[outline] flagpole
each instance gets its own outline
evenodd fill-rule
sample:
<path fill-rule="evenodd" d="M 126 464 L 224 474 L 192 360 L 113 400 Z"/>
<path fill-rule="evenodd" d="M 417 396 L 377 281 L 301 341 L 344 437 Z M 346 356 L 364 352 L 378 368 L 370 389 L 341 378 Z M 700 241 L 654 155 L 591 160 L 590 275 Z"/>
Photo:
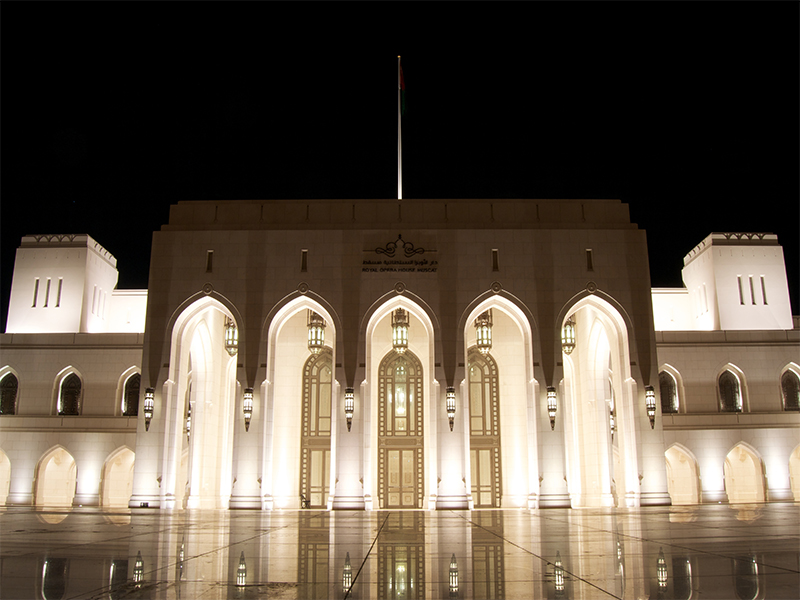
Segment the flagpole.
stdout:
<path fill-rule="evenodd" d="M 398 200 L 402 199 L 402 149 L 401 126 L 401 73 L 400 56 L 398 56 L 398 193 Z"/>

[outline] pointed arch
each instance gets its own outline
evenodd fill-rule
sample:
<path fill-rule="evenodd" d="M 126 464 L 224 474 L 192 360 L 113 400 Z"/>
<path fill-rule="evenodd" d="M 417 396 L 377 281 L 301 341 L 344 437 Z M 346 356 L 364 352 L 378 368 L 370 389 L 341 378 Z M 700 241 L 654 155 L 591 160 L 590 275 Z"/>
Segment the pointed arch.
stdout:
<path fill-rule="evenodd" d="M 425 405 L 423 367 L 418 358 L 409 350 L 400 355 L 392 350 L 384 356 L 378 368 L 378 502 L 381 509 L 415 508 L 422 509 L 424 505 L 424 440 L 425 428 L 424 409 Z"/>
<path fill-rule="evenodd" d="M 659 368 L 659 388 L 661 400 L 661 406 L 662 414 L 679 413 L 686 413 L 686 408 L 684 402 L 685 394 L 682 376 L 678 370 L 670 364 L 664 363 Z"/>
<path fill-rule="evenodd" d="M 781 372 L 780 383 L 781 389 L 782 409 L 785 411 L 800 411 L 800 366 L 794 363 L 790 363 L 783 368 Z"/>
<path fill-rule="evenodd" d="M 724 469 L 725 487 L 730 504 L 761 502 L 766 502 L 766 493 L 763 460 L 755 448 L 745 442 L 741 441 L 732 448 L 725 457 Z"/>
<path fill-rule="evenodd" d="M 697 460 L 693 453 L 683 445 L 675 443 L 668 448 L 665 453 L 667 468 L 667 475 L 668 489 L 673 505 L 689 505 L 701 503 L 700 475 Z"/>
<path fill-rule="evenodd" d="M 288 301 L 284 301 L 270 313 L 266 338 L 265 379 L 261 387 L 264 407 L 261 422 L 266 434 L 262 457 L 262 501 L 267 508 L 301 508 L 302 497 L 310 502 L 309 494 L 314 487 L 314 505 L 321 508 L 323 500 L 327 508 L 336 477 L 336 441 L 338 437 L 337 428 L 341 426 L 339 385 L 336 378 L 337 348 L 341 346 L 338 333 L 338 318 L 327 303 L 319 303 L 314 295 L 297 293 Z M 320 389 L 306 380 L 306 369 L 317 364 L 308 347 L 308 311 L 313 311 L 323 318 L 326 324 L 324 345 L 318 357 L 320 368 L 324 361 L 328 370 L 326 388 L 328 416 L 324 420 L 328 435 L 324 449 L 315 447 L 321 437 L 314 435 L 304 436 L 305 393 Z M 307 446 L 312 436 L 316 440 Z"/>
<path fill-rule="evenodd" d="M 80 372 L 72 365 L 61 370 L 55 378 L 53 390 L 53 413 L 62 416 L 77 416 L 82 413 L 84 392 L 84 379 Z"/>
<path fill-rule="evenodd" d="M 131 366 L 120 375 L 117 386 L 117 410 L 119 415 L 124 416 L 138 416 L 138 411 L 139 399 L 141 388 L 141 369 L 137 366 Z"/>
<path fill-rule="evenodd" d="M 131 497 L 135 456 L 134 452 L 128 446 L 121 446 L 108 455 L 104 463 L 101 478 L 101 506 L 112 508 L 126 508 Z"/>
<path fill-rule="evenodd" d="M 16 371 L 9 366 L 4 366 L 0 371 L 0 416 L 5 415 L 13 415 L 17 414 L 18 401 L 19 397 L 19 376 Z"/>
<path fill-rule="evenodd" d="M 381 456 L 378 450 L 379 430 L 379 415 L 382 393 L 380 386 L 380 366 L 387 357 L 396 355 L 392 343 L 391 313 L 399 308 L 405 309 L 409 318 L 408 349 L 405 353 L 416 358 L 422 369 L 421 381 L 423 386 L 420 395 L 422 410 L 422 436 L 418 438 L 422 459 L 420 471 L 423 475 L 422 496 L 427 500 L 427 504 L 419 507 L 434 509 L 440 493 L 443 497 L 458 496 L 466 506 L 466 490 L 460 476 L 455 473 L 440 472 L 438 468 L 438 438 L 441 419 L 445 420 L 441 384 L 435 377 L 437 370 L 434 362 L 441 345 L 435 341 L 439 322 L 431 318 L 427 305 L 420 305 L 413 301 L 414 295 L 406 292 L 383 295 L 387 299 L 381 304 L 373 303 L 369 314 L 361 322 L 366 324 L 365 337 L 365 378 L 356 397 L 356 411 L 361 397 L 362 424 L 360 428 L 364 480 L 363 489 L 366 507 L 379 508 L 380 480 L 379 463 Z"/>
<path fill-rule="evenodd" d="M 716 381 L 716 386 L 719 412 L 749 412 L 749 405 L 747 393 L 747 384 L 743 371 L 732 363 L 728 363 L 718 370 Z"/>
<path fill-rule="evenodd" d="M 66 448 L 60 445 L 56 445 L 42 455 L 35 468 L 34 485 L 34 506 L 71 507 L 76 492 L 77 476 L 77 466 L 75 460 Z"/>
<path fill-rule="evenodd" d="M 486 311 L 492 315 L 492 347 L 488 356 L 495 362 L 495 371 L 503 375 L 496 378 L 499 409 L 499 428 L 496 434 L 499 447 L 496 453 L 485 447 L 488 442 L 486 438 L 476 437 L 470 422 L 464 461 L 471 465 L 469 480 L 470 490 L 475 491 L 477 482 L 472 480 L 472 475 L 481 476 L 484 499 L 473 497 L 473 502 L 478 506 L 488 506 L 486 499 L 488 481 L 484 477 L 490 469 L 500 468 L 500 475 L 492 478 L 502 487 L 492 496 L 500 501 L 503 507 L 536 507 L 540 493 L 538 428 L 541 416 L 538 410 L 547 410 L 537 400 L 538 383 L 534 366 L 535 349 L 539 344 L 535 324 L 526 306 L 502 290 L 496 293 L 491 291 L 469 305 L 461 315 L 459 332 L 465 341 L 463 362 L 468 366 L 462 378 L 463 414 L 471 416 L 473 387 L 470 366 L 476 342 L 475 320 Z M 479 451 L 473 451 L 472 441 L 484 447 Z M 482 460 L 482 469 L 474 462 Z"/>
<path fill-rule="evenodd" d="M 470 458 L 471 492 L 475 508 L 500 508 L 503 494 L 500 405 L 499 398 L 499 378 L 497 365 L 491 355 L 480 353 L 474 345 L 468 352 L 469 425 L 470 437 Z"/>
<path fill-rule="evenodd" d="M 301 432 L 300 497 L 308 508 L 327 508 L 330 489 L 330 464 L 332 421 L 331 415 L 333 374 L 332 351 L 327 347 L 318 354 L 312 354 L 305 363 L 303 371 L 302 418 Z"/>

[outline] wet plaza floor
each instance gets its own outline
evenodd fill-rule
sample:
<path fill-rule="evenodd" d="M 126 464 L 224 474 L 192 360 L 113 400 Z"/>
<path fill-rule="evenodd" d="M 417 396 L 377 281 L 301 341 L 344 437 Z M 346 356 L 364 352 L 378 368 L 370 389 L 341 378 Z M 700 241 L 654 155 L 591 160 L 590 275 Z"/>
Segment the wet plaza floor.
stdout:
<path fill-rule="evenodd" d="M 283 598 L 355 599 L 488 598 L 562 599 L 643 598 L 796 599 L 800 597 L 800 504 L 732 505 L 631 509 L 359 512 L 283 511 L 186 511 L 0 508 L 0 599 L 80 599 L 139 598 L 168 599 Z"/>

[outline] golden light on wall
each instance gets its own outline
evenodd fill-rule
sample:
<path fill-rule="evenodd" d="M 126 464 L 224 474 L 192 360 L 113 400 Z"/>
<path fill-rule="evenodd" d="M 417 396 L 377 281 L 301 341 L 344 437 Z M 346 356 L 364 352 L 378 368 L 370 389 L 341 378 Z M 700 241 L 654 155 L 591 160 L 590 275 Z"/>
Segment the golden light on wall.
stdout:
<path fill-rule="evenodd" d="M 403 353 L 407 350 L 408 346 L 409 318 L 408 314 L 403 308 L 399 308 L 392 312 L 392 342 L 394 350 L 399 354 Z"/>
<path fill-rule="evenodd" d="M 226 318 L 225 325 L 225 348 L 230 356 L 235 356 L 238 352 L 238 330 L 234 322 L 230 318 Z"/>
<path fill-rule="evenodd" d="M 246 432 L 248 432 L 252 416 L 253 408 L 253 388 L 246 388 L 243 395 L 243 410 L 245 426 Z"/>
<path fill-rule="evenodd" d="M 477 317 L 475 322 L 476 334 L 476 345 L 481 354 L 485 355 L 489 353 L 492 347 L 492 311 L 490 309 Z"/>
<path fill-rule="evenodd" d="M 153 416 L 154 408 L 154 388 L 146 388 L 145 392 L 143 413 L 144 413 L 146 431 L 149 431 L 149 427 Z"/>
<path fill-rule="evenodd" d="M 562 348 L 563 353 L 568 355 L 571 354 L 574 349 L 576 344 L 575 331 L 575 323 L 574 319 L 571 315 L 563 326 L 561 334 Z"/>
<path fill-rule="evenodd" d="M 309 309 L 307 318 L 308 334 L 308 349 L 313 354 L 319 354 L 324 347 L 326 322 L 319 314 Z"/>

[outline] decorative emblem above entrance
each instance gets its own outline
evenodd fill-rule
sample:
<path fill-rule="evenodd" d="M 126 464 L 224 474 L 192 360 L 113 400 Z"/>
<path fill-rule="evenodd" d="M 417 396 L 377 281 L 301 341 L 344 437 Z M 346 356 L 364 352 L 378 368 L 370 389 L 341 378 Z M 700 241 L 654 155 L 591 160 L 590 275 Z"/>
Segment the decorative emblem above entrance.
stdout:
<path fill-rule="evenodd" d="M 395 257 L 399 250 L 401 250 L 403 256 L 410 257 L 418 254 L 422 254 L 425 252 L 424 248 L 415 248 L 414 243 L 403 241 L 400 233 L 396 241 L 389 242 L 383 247 L 379 247 L 374 250 L 378 254 L 384 254 L 390 257 Z"/>

